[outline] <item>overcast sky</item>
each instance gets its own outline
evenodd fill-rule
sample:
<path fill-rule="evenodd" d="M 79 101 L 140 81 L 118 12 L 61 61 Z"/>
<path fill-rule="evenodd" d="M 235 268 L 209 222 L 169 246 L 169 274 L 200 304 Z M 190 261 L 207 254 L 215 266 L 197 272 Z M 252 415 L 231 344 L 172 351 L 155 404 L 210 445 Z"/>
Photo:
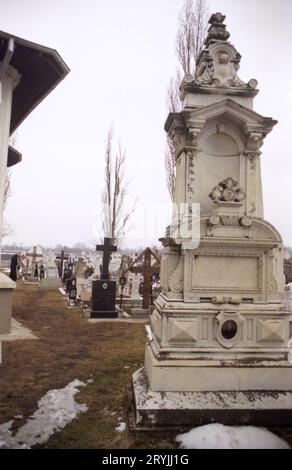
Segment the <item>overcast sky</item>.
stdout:
<path fill-rule="evenodd" d="M 17 136 L 17 148 L 23 153 L 23 161 L 12 169 L 12 193 L 5 215 L 6 221 L 13 226 L 14 234 L 3 243 L 16 241 L 25 244 L 42 244 L 51 246 L 58 243 L 70 245 L 78 242 L 91 243 L 97 236 L 101 206 L 100 202 L 103 183 L 104 153 L 105 140 L 109 127 L 114 124 L 115 132 L 127 152 L 127 174 L 131 182 L 129 189 L 129 201 L 139 200 L 126 246 L 141 245 L 140 236 L 145 244 L 160 237 L 170 221 L 164 205 L 170 203 L 165 181 L 164 158 L 165 137 L 163 128 L 166 117 L 165 91 L 177 65 L 174 47 L 178 14 L 184 0 L 0 0 L 1 29 L 34 42 L 56 49 L 72 71 L 64 80 L 32 113 L 19 128 Z M 262 171 L 265 213 L 265 218 L 277 227 L 283 236 L 285 244 L 292 246 L 292 175 L 291 166 L 292 133 L 291 116 L 292 94 L 292 57 L 291 53 L 292 33 L 292 2 L 288 0 L 208 0 L 210 12 L 221 11 L 226 17 L 227 28 L 231 35 L 230 40 L 242 56 L 239 75 L 245 82 L 254 77 L 258 80 L 260 92 L 255 101 L 254 111 L 278 120 L 278 124 L 268 136 L 262 149 Z M 161 209 L 155 223 L 149 214 L 157 206 Z M 147 223 L 145 226 L 142 205 L 147 205 Z"/>

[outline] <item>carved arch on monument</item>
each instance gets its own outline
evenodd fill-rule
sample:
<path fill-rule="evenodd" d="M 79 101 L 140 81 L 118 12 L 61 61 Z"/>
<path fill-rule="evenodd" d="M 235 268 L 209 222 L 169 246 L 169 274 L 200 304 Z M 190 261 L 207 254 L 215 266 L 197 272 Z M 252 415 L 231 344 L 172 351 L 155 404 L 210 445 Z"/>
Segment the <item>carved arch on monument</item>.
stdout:
<path fill-rule="evenodd" d="M 199 175 L 199 181 L 204 181 L 204 187 L 201 187 L 199 191 L 201 195 L 200 200 L 203 201 L 203 210 L 207 211 L 211 210 L 211 206 L 208 195 L 219 182 L 229 177 L 231 177 L 241 185 L 245 190 L 246 186 L 246 181 L 244 167 L 245 167 L 244 146 L 244 137 L 242 129 L 237 125 L 220 115 L 219 118 L 213 118 L 207 121 L 200 135 L 198 146 L 200 150 Z"/>
<path fill-rule="evenodd" d="M 221 41 L 213 44 L 209 46 L 209 52 L 213 59 L 215 59 L 220 52 L 223 51 L 229 56 L 230 60 L 238 61 L 239 63 L 240 55 L 232 44 L 230 44 L 227 42 L 221 42 Z"/>
<path fill-rule="evenodd" d="M 243 154 L 245 147 L 245 137 L 243 129 L 239 122 L 236 122 L 233 118 L 233 116 L 226 113 L 224 113 L 218 116 L 213 116 L 209 119 L 207 119 L 199 137 L 199 147 L 202 151 L 204 144 L 212 135 L 217 134 L 222 134 L 226 135 L 234 141 L 237 147 L 237 151 L 239 154 Z"/>
<path fill-rule="evenodd" d="M 187 119 L 187 124 L 191 127 L 198 127 L 198 125 L 212 119 L 219 119 L 219 117 L 225 115 L 230 116 L 230 120 L 237 123 L 239 127 L 245 130 L 250 126 L 253 128 L 255 126 L 267 135 L 272 129 L 277 122 L 271 118 L 267 118 L 246 107 L 242 106 L 230 98 L 199 108 L 196 108 L 188 112 Z M 171 114 L 172 121 L 174 118 Z M 169 127 L 171 123 L 167 126 Z"/>
<path fill-rule="evenodd" d="M 278 243 L 282 243 L 282 238 L 280 234 L 276 228 L 271 224 L 265 220 L 255 217 L 253 218 L 252 219 L 252 230 L 253 238 L 256 240 L 269 240 L 274 241 Z"/>
<path fill-rule="evenodd" d="M 270 223 L 265 220 L 255 217 L 247 217 L 235 216 L 231 217 L 230 224 L 231 226 L 236 225 L 242 225 L 240 221 L 243 218 L 250 220 L 250 237 L 257 241 L 266 241 L 270 243 L 282 244 L 282 238 L 280 234 L 276 228 Z M 210 220 L 212 217 L 216 219 L 213 223 L 213 225 L 218 225 L 223 224 L 224 226 L 226 222 L 219 216 L 214 216 L 210 211 L 210 215 L 205 215 L 200 218 L 200 230 L 201 238 L 208 236 L 208 232 L 210 225 Z M 239 219 L 237 224 L 235 219 Z"/>

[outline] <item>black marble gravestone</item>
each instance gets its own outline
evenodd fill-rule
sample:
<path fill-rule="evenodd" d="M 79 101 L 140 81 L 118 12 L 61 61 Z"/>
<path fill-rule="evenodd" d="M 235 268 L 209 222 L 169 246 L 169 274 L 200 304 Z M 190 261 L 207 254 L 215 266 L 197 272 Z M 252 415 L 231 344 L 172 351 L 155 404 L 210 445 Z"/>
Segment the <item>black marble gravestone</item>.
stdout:
<path fill-rule="evenodd" d="M 10 269 L 10 273 L 9 277 L 14 281 L 18 280 L 17 279 L 18 261 L 18 255 L 16 254 L 14 254 L 11 259 Z"/>
<path fill-rule="evenodd" d="M 109 279 L 109 272 L 108 270 L 110 258 L 110 253 L 117 250 L 117 247 L 111 245 L 111 238 L 104 238 L 104 245 L 96 245 L 96 251 L 103 251 L 103 263 L 102 268 L 101 279 L 92 281 L 92 293 L 91 318 L 113 318 L 117 317 L 117 312 L 115 306 L 116 282 Z"/>
<path fill-rule="evenodd" d="M 94 280 L 92 284 L 92 301 L 91 318 L 103 318 L 107 317 L 109 318 L 113 318 L 117 317 L 117 312 L 115 308 L 115 301 L 116 285 L 115 281 L 109 280 Z"/>

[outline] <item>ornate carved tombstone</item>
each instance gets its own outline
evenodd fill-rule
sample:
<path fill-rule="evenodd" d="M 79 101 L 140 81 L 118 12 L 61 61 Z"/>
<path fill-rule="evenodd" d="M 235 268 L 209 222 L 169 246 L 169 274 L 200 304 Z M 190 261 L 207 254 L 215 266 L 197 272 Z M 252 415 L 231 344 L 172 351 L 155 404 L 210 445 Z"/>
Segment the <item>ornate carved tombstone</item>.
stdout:
<path fill-rule="evenodd" d="M 264 219 L 260 161 L 261 149 L 264 139 L 278 121 L 253 112 L 253 99 L 258 92 L 256 79 L 245 84 L 237 75 L 241 56 L 229 42 L 223 15 L 216 13 L 209 20 L 210 26 L 204 47 L 198 60 L 196 76 L 185 76 L 181 86 L 182 112 L 168 115 L 165 128 L 176 148 L 177 171 L 176 175 L 175 204 L 187 206 L 187 222 L 192 223 L 192 204 L 200 203 L 200 239 L 194 241 L 188 232 L 182 235 L 171 225 L 162 241 L 164 246 L 161 270 L 162 291 L 150 320 L 151 332 L 145 355 L 145 367 L 133 375 L 137 424 L 193 424 L 215 421 L 238 423 L 282 424 L 292 419 L 292 364 L 288 363 L 289 341 L 292 329 L 292 313 L 283 303 L 284 280 L 282 239 L 277 230 Z"/>

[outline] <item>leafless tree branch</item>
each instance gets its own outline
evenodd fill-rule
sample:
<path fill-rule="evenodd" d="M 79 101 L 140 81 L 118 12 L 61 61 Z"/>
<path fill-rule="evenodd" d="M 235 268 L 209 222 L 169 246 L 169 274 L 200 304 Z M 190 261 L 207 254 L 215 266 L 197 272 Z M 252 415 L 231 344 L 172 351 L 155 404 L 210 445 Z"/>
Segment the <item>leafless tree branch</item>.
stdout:
<path fill-rule="evenodd" d="M 11 195 L 11 174 L 9 170 L 7 170 L 6 175 L 5 187 L 4 192 L 3 210 L 5 210 L 7 206 L 8 199 Z"/>
<path fill-rule="evenodd" d="M 176 169 L 175 150 L 170 138 L 168 135 L 166 139 L 165 158 L 165 167 L 166 171 L 167 187 L 171 198 L 173 201 L 174 197 L 175 185 Z"/>
<path fill-rule="evenodd" d="M 175 45 L 176 45 L 176 54 L 183 73 L 195 75 L 196 63 L 203 47 L 203 42 L 207 31 L 208 19 L 209 14 L 207 4 L 207 0 L 185 0 L 178 18 L 178 28 Z M 174 194 L 176 167 L 175 154 L 175 150 L 170 138 L 167 136 L 165 155 L 165 163 L 167 187 L 171 197 L 173 200 Z M 182 77 L 181 71 L 177 70 L 175 75 L 170 81 L 167 91 L 166 103 L 169 112 L 181 112 L 180 88 Z"/>
<path fill-rule="evenodd" d="M 182 79 L 182 75 L 179 69 L 177 69 L 176 72 L 175 76 L 170 80 L 169 85 L 167 91 L 167 99 L 166 97 L 167 107 L 169 112 L 180 112 L 181 110 L 180 90 L 180 86 Z"/>
<path fill-rule="evenodd" d="M 131 210 L 126 209 L 126 199 L 129 182 L 125 180 L 125 175 L 126 153 L 122 148 L 120 143 L 116 153 L 113 157 L 113 130 L 111 129 L 108 134 L 106 143 L 105 162 L 105 187 L 102 193 L 103 216 L 102 225 L 104 236 L 106 236 L 116 240 L 120 244 L 128 228 L 128 223 L 134 211 L 134 206 Z"/>

